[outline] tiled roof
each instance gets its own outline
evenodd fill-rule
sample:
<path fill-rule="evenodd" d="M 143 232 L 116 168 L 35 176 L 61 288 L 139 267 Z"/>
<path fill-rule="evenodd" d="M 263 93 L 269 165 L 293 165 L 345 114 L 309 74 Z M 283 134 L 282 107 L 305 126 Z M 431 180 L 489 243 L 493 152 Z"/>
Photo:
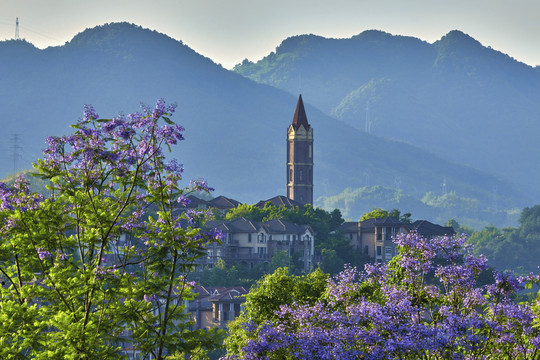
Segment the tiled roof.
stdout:
<path fill-rule="evenodd" d="M 285 196 L 280 195 L 274 197 L 267 200 L 262 200 L 258 202 L 255 206 L 262 208 L 268 203 L 269 203 L 277 207 L 284 206 L 288 208 L 295 207 L 293 206 L 301 207 L 304 205 L 303 204 L 299 202 L 289 198 Z"/>
<path fill-rule="evenodd" d="M 345 222 L 339 226 L 345 232 L 354 232 L 358 231 L 358 222 Z"/>
<path fill-rule="evenodd" d="M 262 225 L 258 222 L 243 217 L 230 221 L 211 221 L 206 223 L 207 227 L 212 228 L 216 228 L 224 232 L 252 233 L 259 231 Z"/>
<path fill-rule="evenodd" d="M 208 202 L 206 200 L 202 199 L 199 198 L 193 195 L 190 195 L 186 197 L 189 203 L 188 203 L 186 207 L 189 208 L 197 208 L 205 206 L 207 206 Z"/>
<path fill-rule="evenodd" d="M 273 219 L 263 224 L 267 227 L 269 233 L 282 233 L 297 234 L 304 233 L 308 228 L 308 226 L 295 224 L 284 220 L 278 219 Z"/>
<path fill-rule="evenodd" d="M 301 95 L 299 95 L 299 97 L 295 113 L 293 118 L 292 125 L 296 131 L 301 126 L 302 124 L 307 131 L 310 128 L 305 111 L 304 106 Z"/>
<path fill-rule="evenodd" d="M 435 235 L 442 236 L 447 235 L 451 236 L 455 234 L 455 232 L 453 228 L 449 226 L 448 227 L 439 225 L 438 224 L 434 224 L 426 220 L 417 220 L 410 226 L 411 230 L 415 230 L 419 235 Z"/>
<path fill-rule="evenodd" d="M 387 217 L 380 219 L 376 219 L 373 224 L 376 226 L 401 226 L 404 224 L 400 220 L 392 217 Z"/>
<path fill-rule="evenodd" d="M 219 196 L 209 201 L 208 200 L 208 205 L 212 207 L 214 207 L 221 210 L 234 208 L 241 204 L 237 201 L 233 199 L 228 198 L 224 196 Z"/>
<path fill-rule="evenodd" d="M 209 298 L 210 302 L 245 302 L 245 296 L 248 292 L 244 287 L 236 286 L 238 287 L 225 288 L 214 292 Z"/>

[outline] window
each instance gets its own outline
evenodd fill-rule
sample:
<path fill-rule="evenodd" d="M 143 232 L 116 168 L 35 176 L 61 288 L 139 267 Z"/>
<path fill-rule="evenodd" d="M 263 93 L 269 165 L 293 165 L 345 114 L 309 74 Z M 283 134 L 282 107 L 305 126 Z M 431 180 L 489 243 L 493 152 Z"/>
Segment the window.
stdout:
<path fill-rule="evenodd" d="M 299 172 L 299 181 L 303 181 L 303 169 L 300 169 Z"/>
<path fill-rule="evenodd" d="M 382 255 L 382 246 L 377 246 L 377 257 L 383 256 Z"/>
<path fill-rule="evenodd" d="M 289 170 L 289 182 L 292 182 L 293 180 L 293 171 L 291 167 Z"/>
<path fill-rule="evenodd" d="M 385 249 L 385 260 L 388 261 L 392 259 L 392 247 L 390 246 L 386 246 Z"/>
<path fill-rule="evenodd" d="M 248 234 L 248 242 L 252 242 L 252 234 L 250 234 L 252 233 Z"/>
<path fill-rule="evenodd" d="M 311 160 L 312 157 L 312 145 L 310 144 L 309 146 L 308 155 Z"/>
<path fill-rule="evenodd" d="M 368 245 L 365 245 L 364 248 L 364 255 L 368 255 L 369 253 L 369 249 Z"/>
<path fill-rule="evenodd" d="M 264 243 L 266 239 L 265 235 L 263 234 L 259 234 L 258 237 L 258 242 L 260 243 Z"/>

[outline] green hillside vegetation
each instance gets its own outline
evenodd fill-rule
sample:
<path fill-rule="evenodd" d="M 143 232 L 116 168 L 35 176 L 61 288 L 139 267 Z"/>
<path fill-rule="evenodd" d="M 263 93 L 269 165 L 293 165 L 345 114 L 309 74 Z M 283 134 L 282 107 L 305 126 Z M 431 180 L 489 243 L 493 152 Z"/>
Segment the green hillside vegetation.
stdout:
<path fill-rule="evenodd" d="M 537 274 L 540 263 L 540 205 L 536 205 L 532 207 L 527 207 L 522 210 L 519 219 L 519 226 L 514 228 L 504 228 L 500 229 L 492 226 L 487 227 L 480 231 L 472 233 L 468 241 L 475 245 L 475 254 L 484 254 L 488 259 L 490 265 L 495 267 L 500 270 L 511 270 L 523 275 L 527 275 L 531 272 Z"/>
<path fill-rule="evenodd" d="M 349 39 L 329 39 L 313 35 L 294 36 L 283 41 L 275 51 L 256 63 L 246 61 L 236 66 L 234 71 L 256 81 L 277 87 L 295 94 L 301 76 L 304 99 L 330 115 L 360 130 L 369 130 L 372 134 L 405 142 L 427 150 L 445 159 L 486 171 L 516 186 L 536 202 L 540 197 L 535 181 L 540 175 L 540 167 L 534 166 L 539 152 L 535 134 L 540 130 L 540 74 L 537 70 L 493 49 L 485 47 L 473 38 L 459 31 L 451 31 L 433 44 L 412 37 L 398 36 L 374 30 L 364 32 Z M 485 190 L 501 193 L 506 189 L 486 185 Z"/>
<path fill-rule="evenodd" d="M 318 201 L 324 209 L 330 209 L 339 208 L 345 218 L 354 221 L 359 218 L 357 214 L 362 214 L 368 212 L 374 208 L 391 209 L 399 209 L 414 214 L 416 219 L 424 219 L 436 223 L 442 224 L 453 218 L 463 225 L 477 229 L 481 229 L 495 223 L 501 226 L 510 226 L 517 223 L 519 208 L 504 209 L 492 207 L 483 208 L 480 204 L 489 202 L 489 198 L 480 199 L 459 195 L 455 190 L 442 195 L 440 189 L 436 192 L 430 191 L 419 197 L 408 195 L 401 190 L 380 186 L 368 186 L 360 188 L 348 188 L 337 195 L 320 197 Z"/>

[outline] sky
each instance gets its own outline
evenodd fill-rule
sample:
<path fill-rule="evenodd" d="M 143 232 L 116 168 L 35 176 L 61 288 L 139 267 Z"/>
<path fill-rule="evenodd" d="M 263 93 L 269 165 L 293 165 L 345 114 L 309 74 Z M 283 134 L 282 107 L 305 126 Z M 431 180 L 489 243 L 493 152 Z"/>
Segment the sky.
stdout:
<path fill-rule="evenodd" d="M 347 38 L 367 30 L 376 29 L 396 35 L 413 36 L 432 43 L 454 29 L 463 31 L 482 43 L 534 67 L 540 63 L 540 0 L 287 0 L 44 0 L 0 0 L 0 40 L 12 39 L 15 35 L 15 21 L 19 18 L 19 36 L 40 48 L 62 45 L 84 30 L 107 23 L 124 21 L 161 32 L 184 43 L 196 51 L 228 69 L 246 59 L 257 61 L 273 51 L 287 37 L 303 34 L 313 34 L 334 38 Z"/>

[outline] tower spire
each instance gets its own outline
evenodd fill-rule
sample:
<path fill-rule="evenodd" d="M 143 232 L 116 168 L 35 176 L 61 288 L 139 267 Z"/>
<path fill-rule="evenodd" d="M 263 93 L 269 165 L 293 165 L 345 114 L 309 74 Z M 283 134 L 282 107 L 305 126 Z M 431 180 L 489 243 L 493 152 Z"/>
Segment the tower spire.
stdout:
<path fill-rule="evenodd" d="M 301 94 L 300 93 L 295 113 L 293 119 L 292 124 L 295 130 L 296 130 L 301 126 L 299 125 L 304 125 L 304 126 L 307 131 L 310 127 L 310 126 L 308 122 Z"/>

